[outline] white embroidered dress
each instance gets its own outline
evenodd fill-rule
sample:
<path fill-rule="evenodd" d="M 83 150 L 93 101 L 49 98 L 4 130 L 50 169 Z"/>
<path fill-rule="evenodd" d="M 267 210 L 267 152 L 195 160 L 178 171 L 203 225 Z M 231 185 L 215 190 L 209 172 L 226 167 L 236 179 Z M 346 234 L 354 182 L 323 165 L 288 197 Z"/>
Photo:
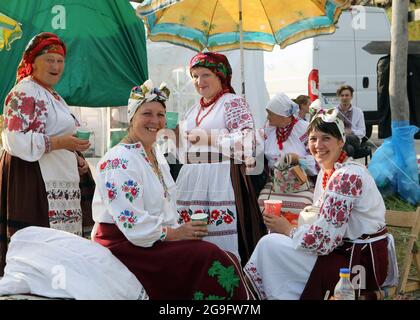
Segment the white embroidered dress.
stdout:
<path fill-rule="evenodd" d="M 311 224 L 305 224 L 298 227 L 291 238 L 282 234 L 272 233 L 264 237 L 260 240 L 244 270 L 253 284 L 261 299 L 299 299 L 316 261 L 318 255 L 327 255 L 343 242 L 343 238 L 356 239 L 362 235 L 375 233 L 385 226 L 385 207 L 382 197 L 377 188 L 375 182 L 365 167 L 356 162 L 348 161 L 342 164 L 335 164 L 336 170 L 328 181 L 325 193 L 322 188 L 323 169 L 320 171 L 315 188 L 314 205 L 320 207 L 320 212 L 316 221 Z"/>
<path fill-rule="evenodd" d="M 230 93 L 222 96 L 215 104 L 212 110 L 208 114 L 209 107 L 200 113 L 199 120 L 203 119 L 198 128 L 209 131 L 213 129 L 219 129 L 218 147 L 210 146 L 197 146 L 190 143 L 185 143 L 180 147 L 179 154 L 180 160 L 184 162 L 177 179 L 177 208 L 179 216 L 178 223 L 189 222 L 191 214 L 204 212 L 209 214 L 208 236 L 203 239 L 213 243 L 222 249 L 232 252 L 240 259 L 238 248 L 237 215 L 234 192 L 231 181 L 229 160 L 213 163 L 185 164 L 184 159 L 186 152 L 202 152 L 221 153 L 220 147 L 224 150 L 230 150 L 225 146 L 233 146 L 237 143 L 243 143 L 243 130 L 255 128 L 252 115 L 246 102 L 242 97 Z M 197 104 L 187 111 L 184 120 L 180 124 L 180 132 L 186 132 L 196 128 L 196 118 L 201 106 Z"/>
<path fill-rule="evenodd" d="M 80 179 L 77 167 L 77 159 L 75 153 L 63 149 L 50 151 L 50 137 L 69 134 L 73 134 L 76 130 L 76 121 L 65 102 L 61 97 L 57 99 L 47 90 L 28 77 L 20 81 L 12 90 L 6 99 L 4 114 L 4 121 L 5 127 L 2 133 L 3 147 L 10 154 L 29 162 L 38 161 L 46 189 L 49 209 L 49 217 L 50 227 L 56 229 L 82 235 L 82 214 L 80 204 L 81 197 L 79 186 Z"/>
<path fill-rule="evenodd" d="M 96 188 L 92 205 L 93 219 L 96 223 L 108 223 L 115 224 L 130 242 L 137 246 L 150 247 L 165 236 L 164 226 L 175 228 L 178 226 L 176 222 L 175 183 L 171 177 L 169 167 L 164 156 L 155 149 L 156 155 L 164 184 L 161 181 L 155 173 L 151 164 L 141 143 L 134 144 L 118 144 L 106 153 L 97 166 Z M 96 227 L 93 228 L 92 235 L 96 234 Z M 162 185 L 166 184 L 167 190 Z"/>

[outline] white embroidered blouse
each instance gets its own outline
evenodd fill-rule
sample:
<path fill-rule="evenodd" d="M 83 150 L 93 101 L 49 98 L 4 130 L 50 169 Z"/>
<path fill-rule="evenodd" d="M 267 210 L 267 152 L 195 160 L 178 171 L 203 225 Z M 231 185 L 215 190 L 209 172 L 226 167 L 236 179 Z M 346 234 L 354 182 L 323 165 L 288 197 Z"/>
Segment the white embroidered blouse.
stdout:
<path fill-rule="evenodd" d="M 322 189 L 323 170 L 320 171 L 315 188 L 314 197 L 314 205 L 320 207 L 318 218 L 314 223 L 301 225 L 293 232 L 292 237 L 295 247 L 303 250 L 312 252 L 318 255 L 327 255 L 342 243 L 344 237 L 353 240 L 358 238 L 364 234 L 373 234 L 377 232 L 385 226 L 385 206 L 381 194 L 377 188 L 374 180 L 365 167 L 358 163 L 353 161 L 348 160 L 342 164 L 336 163 L 335 166 L 336 170 L 327 182 L 326 191 Z"/>
<path fill-rule="evenodd" d="M 155 242 L 164 238 L 166 234 L 164 227 L 169 226 L 174 228 L 178 226 L 176 222 L 177 215 L 175 199 L 175 183 L 171 177 L 169 167 L 163 155 L 155 149 L 155 152 L 164 181 L 164 185 L 154 170 L 141 143 L 134 144 L 118 144 L 106 153 L 97 166 L 96 188 L 92 208 L 94 221 L 100 223 L 114 223 L 130 242 L 137 246 L 146 247 L 151 247 Z"/>
<path fill-rule="evenodd" d="M 223 152 L 225 155 L 232 156 L 235 150 L 242 150 L 241 145 L 252 144 L 252 139 L 245 139 L 247 129 L 254 130 L 254 123 L 252 114 L 246 101 L 242 97 L 235 94 L 228 93 L 223 95 L 214 105 L 206 108 L 199 113 L 201 107 L 200 104 L 195 105 L 186 112 L 184 119 L 180 124 L 180 132 L 186 132 L 191 130 L 197 128 L 196 121 L 198 113 L 198 121 L 201 121 L 198 127 L 210 133 L 213 130 L 217 130 L 218 138 L 215 146 L 194 145 L 183 140 L 181 145 L 180 156 L 182 156 L 182 152 L 212 152 L 216 153 Z"/>
<path fill-rule="evenodd" d="M 4 129 L 2 133 L 3 146 L 8 153 L 27 161 L 37 161 L 46 153 L 50 152 L 50 136 L 54 136 L 74 133 L 76 129 L 76 120 L 71 114 L 66 102 L 61 98 L 58 100 L 47 90 L 35 82 L 29 76 L 19 82 L 11 91 L 5 99 L 4 118 Z"/>
<path fill-rule="evenodd" d="M 310 175 L 316 175 L 317 171 L 315 161 L 313 157 L 309 152 L 308 147 L 308 140 L 307 129 L 309 124 L 306 120 L 299 119 L 297 123 L 294 126 L 287 140 L 283 144 L 283 150 L 280 150 L 277 140 L 276 127 L 269 126 L 265 128 L 265 133 L 266 137 L 264 145 L 264 152 L 267 159 L 269 168 L 273 168 L 274 164 L 280 159 L 280 157 L 289 153 L 296 153 L 300 158 L 301 164 Z"/>

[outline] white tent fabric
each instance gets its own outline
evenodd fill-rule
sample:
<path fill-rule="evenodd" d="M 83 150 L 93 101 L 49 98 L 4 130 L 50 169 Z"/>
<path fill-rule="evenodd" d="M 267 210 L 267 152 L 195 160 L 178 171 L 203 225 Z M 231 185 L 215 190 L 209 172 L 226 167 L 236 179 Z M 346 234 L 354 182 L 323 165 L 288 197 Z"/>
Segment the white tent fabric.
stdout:
<path fill-rule="evenodd" d="M 95 299 L 100 300 L 126 300 L 149 299 L 143 287 L 134 275 L 106 248 L 94 242 L 66 232 L 48 228 L 34 227 L 27 227 L 17 232 L 13 235 L 7 252 L 5 274 L 0 281 L 0 295 L 27 294 L 29 293 L 46 297 L 57 298 L 65 298 L 85 300 Z"/>
<path fill-rule="evenodd" d="M 154 42 L 147 40 L 147 47 L 149 78 L 153 80 L 156 85 L 166 81 L 171 91 L 171 96 L 168 102 L 168 111 L 176 111 L 180 113 L 180 120 L 186 110 L 193 105 L 198 102 L 199 98 L 192 83 L 188 68 L 189 62 L 196 52 L 183 47 L 164 42 Z M 244 55 L 245 73 L 246 99 L 249 104 L 255 120 L 256 127 L 261 128 L 264 126 L 266 115 L 265 107 L 269 99 L 269 97 L 264 80 L 264 55 L 262 51 L 252 51 L 246 50 Z M 228 58 L 233 70 L 232 85 L 237 94 L 241 94 L 240 59 L 240 54 L 239 50 L 222 52 Z"/>

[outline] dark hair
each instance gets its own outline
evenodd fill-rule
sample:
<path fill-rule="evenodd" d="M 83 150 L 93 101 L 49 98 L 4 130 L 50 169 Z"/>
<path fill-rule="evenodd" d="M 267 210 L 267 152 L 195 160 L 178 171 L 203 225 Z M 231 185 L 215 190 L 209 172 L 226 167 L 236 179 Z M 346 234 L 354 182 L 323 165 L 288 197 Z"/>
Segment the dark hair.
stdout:
<path fill-rule="evenodd" d="M 354 91 L 353 87 L 352 87 L 349 85 L 343 85 L 339 87 L 336 92 L 337 96 L 340 96 L 342 91 L 347 90 L 349 90 L 350 91 L 352 96 L 353 96 Z"/>
<path fill-rule="evenodd" d="M 329 134 L 336 138 L 340 140 L 344 140 L 340 132 L 336 123 L 334 122 L 324 122 L 321 117 L 317 117 L 311 121 L 307 129 L 307 132 L 308 136 L 313 131 L 318 131 Z"/>
<path fill-rule="evenodd" d="M 303 104 L 304 104 L 310 101 L 310 97 L 306 95 L 299 95 L 297 98 L 292 100 L 294 102 L 299 105 L 299 107 Z"/>

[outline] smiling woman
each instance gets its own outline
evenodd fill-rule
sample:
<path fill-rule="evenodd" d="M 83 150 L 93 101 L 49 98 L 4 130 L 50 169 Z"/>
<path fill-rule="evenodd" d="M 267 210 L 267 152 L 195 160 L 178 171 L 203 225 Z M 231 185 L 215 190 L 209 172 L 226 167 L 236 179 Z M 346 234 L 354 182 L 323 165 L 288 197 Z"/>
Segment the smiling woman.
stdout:
<path fill-rule="evenodd" d="M 201 240 L 207 234 L 207 221 L 194 221 L 178 226 L 177 220 L 175 183 L 170 175 L 169 166 L 155 144 L 157 132 L 165 127 L 165 102 L 169 96 L 169 91 L 164 84 L 157 89 L 149 79 L 142 85 L 132 89 L 128 105 L 128 117 L 129 123 L 128 136 L 104 155 L 97 167 L 97 188 L 95 192 L 93 207 L 93 217 L 96 223 L 92 239 L 106 247 L 134 274 L 143 285 L 151 299 L 204 299 L 210 297 L 225 299 L 249 299 L 239 263 L 234 255 L 222 250 L 215 245 Z"/>
<path fill-rule="evenodd" d="M 388 255 L 395 255 L 395 250 L 388 246 L 388 241 L 392 241 L 385 226 L 385 206 L 375 182 L 365 167 L 349 159 L 342 150 L 344 143 L 344 125 L 337 115 L 336 109 L 330 111 L 320 110 L 308 126 L 309 147 L 312 154 L 319 163 L 321 170 L 318 176 L 314 193 L 314 201 L 311 210 L 315 213 L 311 219 L 295 227 L 283 217 L 267 216 L 265 220 L 272 233 L 260 240 L 245 268 L 246 273 L 257 291 L 261 299 L 323 299 L 327 291 L 332 292 L 339 279 L 339 268 L 358 266 L 363 268 L 364 273 L 358 275 L 365 278 L 359 282 L 365 286 L 355 287 L 357 297 L 380 289 L 388 275 Z"/>
<path fill-rule="evenodd" d="M 73 137 L 79 122 L 70 112 L 66 103 L 53 88 L 60 80 L 63 73 L 67 46 L 54 34 L 45 32 L 35 36 L 27 45 L 17 71 L 17 83 L 6 97 L 4 112 L 4 129 L 2 136 L 4 150 L 0 162 L 1 181 L 0 240 L 0 276 L 3 272 L 8 240 L 17 230 L 32 225 L 54 228 L 82 235 L 82 227 L 90 225 L 91 219 L 90 202 L 84 207 L 88 210 L 82 213 L 81 193 L 79 183 L 81 178 L 90 174 L 87 162 L 77 153 L 89 149 L 89 142 Z"/>

